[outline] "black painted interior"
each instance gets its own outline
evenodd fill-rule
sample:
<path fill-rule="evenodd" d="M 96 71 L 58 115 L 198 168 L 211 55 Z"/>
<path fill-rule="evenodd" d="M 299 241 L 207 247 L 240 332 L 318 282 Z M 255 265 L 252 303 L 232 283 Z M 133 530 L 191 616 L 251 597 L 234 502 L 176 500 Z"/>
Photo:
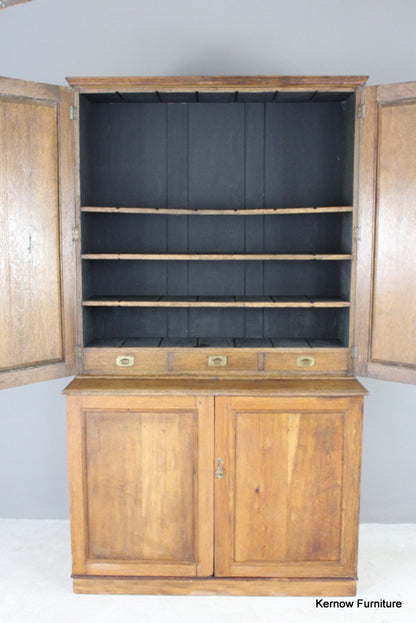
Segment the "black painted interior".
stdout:
<path fill-rule="evenodd" d="M 81 151 L 81 203 L 85 206 L 224 210 L 224 216 L 82 213 L 82 253 L 350 254 L 352 245 L 352 213 L 266 215 L 254 216 L 227 215 L 226 210 L 351 206 L 353 199 L 354 96 L 350 93 L 189 93 L 99 94 L 81 95 L 80 110 Z M 174 296 L 184 299 L 194 296 L 281 297 L 322 297 L 350 300 L 350 260 L 305 261 L 174 261 L 150 260 L 83 260 L 83 298 L 88 300 L 95 297 Z M 348 308 L 293 309 L 155 308 L 84 307 L 84 343 L 100 345 L 145 339 L 144 345 L 172 345 L 172 341 L 200 347 L 208 340 L 220 339 L 222 344 L 260 346 L 298 345 L 297 340 L 307 340 L 309 345 L 348 345 Z"/>

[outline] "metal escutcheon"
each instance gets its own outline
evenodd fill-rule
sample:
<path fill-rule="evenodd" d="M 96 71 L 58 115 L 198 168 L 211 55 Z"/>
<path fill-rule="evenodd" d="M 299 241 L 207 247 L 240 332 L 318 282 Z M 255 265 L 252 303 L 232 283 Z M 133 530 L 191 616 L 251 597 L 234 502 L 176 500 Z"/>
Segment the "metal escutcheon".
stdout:
<path fill-rule="evenodd" d="M 223 466 L 223 462 L 222 458 L 219 458 L 216 460 L 217 468 L 215 472 L 215 476 L 220 480 L 222 479 L 224 475 Z"/>

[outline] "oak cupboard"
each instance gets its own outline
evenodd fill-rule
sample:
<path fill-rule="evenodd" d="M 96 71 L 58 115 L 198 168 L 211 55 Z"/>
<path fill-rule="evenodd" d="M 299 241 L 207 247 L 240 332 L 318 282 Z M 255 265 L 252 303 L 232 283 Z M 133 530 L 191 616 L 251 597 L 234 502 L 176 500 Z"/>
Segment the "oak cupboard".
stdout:
<path fill-rule="evenodd" d="M 0 381 L 2 387 L 71 374 L 154 375 L 209 374 L 352 373 L 413 383 L 415 377 L 414 266 L 414 83 L 365 88 L 363 77 L 192 77 L 160 78 L 69 79 L 73 89 L 7 79 L 1 79 L 2 175 L 1 273 L 2 277 Z"/>
<path fill-rule="evenodd" d="M 73 566 L 74 590 L 81 592 L 200 594 L 351 594 L 355 593 L 357 545 L 362 403 L 365 390 L 354 378 L 295 380 L 192 380 L 78 377 L 67 387 Z"/>
<path fill-rule="evenodd" d="M 0 79 L 1 250 L 0 387 L 79 373 L 67 390 L 74 590 L 85 592 L 223 593 L 236 594 L 352 594 L 355 589 L 362 400 L 365 393 L 352 374 L 410 382 L 416 379 L 414 170 L 416 135 L 416 83 L 365 87 L 366 77 L 249 77 L 71 78 L 69 88 Z"/>

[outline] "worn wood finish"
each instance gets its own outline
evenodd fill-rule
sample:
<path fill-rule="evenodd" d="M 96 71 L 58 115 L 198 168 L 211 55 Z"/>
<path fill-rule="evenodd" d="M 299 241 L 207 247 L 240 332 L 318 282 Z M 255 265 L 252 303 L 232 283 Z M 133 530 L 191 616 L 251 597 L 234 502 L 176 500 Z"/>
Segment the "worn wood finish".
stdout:
<path fill-rule="evenodd" d="M 225 356 L 226 358 L 226 364 L 222 369 L 214 366 L 210 368 L 210 357 L 219 357 L 214 351 L 204 352 L 206 349 L 198 350 L 192 350 L 182 349 L 177 352 L 172 351 L 172 358 L 171 368 L 173 372 L 192 373 L 192 371 L 203 370 L 207 372 L 211 371 L 211 374 L 215 373 L 216 375 L 238 371 L 246 371 L 256 372 L 258 368 L 258 357 L 256 352 L 245 349 L 243 353 L 239 353 L 230 349 Z"/>
<path fill-rule="evenodd" d="M 90 349 L 88 348 L 83 350 L 83 370 L 84 374 L 98 375 L 102 374 L 106 374 L 125 376 L 145 376 L 163 374 L 167 372 L 169 368 L 168 352 L 160 349 L 132 349 L 104 348 Z M 117 365 L 117 357 L 126 355 L 134 357 L 134 365 L 130 367 L 122 367 Z"/>
<path fill-rule="evenodd" d="M 115 207 L 81 206 L 81 212 L 121 214 L 137 213 L 138 214 L 155 214 L 178 215 L 194 215 L 207 216 L 211 215 L 228 216 L 272 215 L 329 213 L 348 212 L 353 212 L 353 206 L 314 207 L 288 208 L 274 208 L 236 209 L 218 210 L 218 209 L 164 208 L 128 207 L 130 208 Z"/>
<path fill-rule="evenodd" d="M 67 395 L 85 395 L 85 401 L 87 396 L 102 397 L 103 402 L 109 396 L 117 395 L 121 401 L 125 396 L 140 395 L 226 395 L 267 396 L 317 396 L 340 397 L 363 396 L 368 393 L 363 386 L 352 376 L 347 376 L 336 378 L 305 378 L 299 375 L 295 378 L 285 379 L 254 379 L 249 377 L 244 379 L 220 379 L 188 378 L 182 377 L 175 379 L 159 376 L 155 378 L 127 378 L 88 376 L 77 376 L 62 392 Z"/>
<path fill-rule="evenodd" d="M 18 79 L 4 77 L 0 77 L 1 93 L 5 95 L 10 95 L 18 97 L 31 97 L 44 100 L 59 99 L 63 92 L 71 93 L 71 89 L 52 84 L 48 84 L 22 80 Z"/>
<path fill-rule="evenodd" d="M 304 350 L 299 353 L 298 348 L 291 351 L 275 352 L 270 352 L 264 353 L 264 359 L 263 368 L 265 372 L 283 373 L 288 372 L 298 372 L 302 371 L 302 374 L 321 374 L 335 372 L 347 372 L 350 364 L 350 354 L 348 349 L 338 348 L 332 349 L 312 349 L 309 351 Z M 299 366 L 304 357 L 313 357 L 313 365 L 310 367 L 303 367 Z"/>
<path fill-rule="evenodd" d="M 74 591 L 83 592 L 194 594 L 348 594 L 355 591 L 359 472 L 363 387 L 351 376 L 340 379 L 236 380 L 104 379 L 79 377 L 68 386 L 68 430 Z M 218 458 L 222 459 L 224 476 L 215 482 L 215 539 L 213 519 L 213 480 Z M 188 583 L 186 576 L 194 578 L 196 584 Z M 163 588 L 159 576 L 167 576 Z M 273 579 L 261 582 L 262 575 Z M 206 578 L 198 584 L 197 575 Z M 213 567 L 215 542 L 215 572 Z"/>
<path fill-rule="evenodd" d="M 0 270 L 3 287 L 1 306 L 0 386 L 4 387 L 63 376 L 72 373 L 74 360 L 75 300 L 72 289 L 73 279 L 74 253 L 70 239 L 73 220 L 73 148 L 69 118 L 70 90 L 2 78 L 0 82 L 0 120 L 2 140 L 2 151 L 0 155 L 1 195 Z"/>
<path fill-rule="evenodd" d="M 362 134 L 359 201 L 359 217 L 362 228 L 362 239 L 358 245 L 357 272 L 357 305 L 356 318 L 358 357 L 355 369 L 357 373 L 383 379 L 407 382 L 416 382 L 415 324 L 412 314 L 416 302 L 415 295 L 416 286 L 414 277 L 415 247 L 413 198 L 415 190 L 414 173 L 416 154 L 414 146 L 416 113 L 415 102 L 416 87 L 414 83 L 364 88 L 365 117 L 362 121 Z"/>
<path fill-rule="evenodd" d="M 363 89 L 362 102 L 365 106 L 366 116 L 359 121 L 361 129 L 359 163 L 360 161 L 358 196 L 358 225 L 361 229 L 361 239 L 357 245 L 356 282 L 356 301 L 354 318 L 355 322 L 355 342 L 357 346 L 357 357 L 354 362 L 354 373 L 366 376 L 368 359 L 370 310 L 371 302 L 371 286 L 373 270 L 373 242 L 375 203 L 375 169 L 377 126 L 376 86 Z"/>
<path fill-rule="evenodd" d="M 69 397 L 68 402 L 68 438 L 70 462 L 72 542 L 74 573 L 88 573 L 94 575 L 152 575 L 207 576 L 212 574 L 213 485 L 213 398 L 207 397 L 116 397 Z"/>
<path fill-rule="evenodd" d="M 281 297 L 264 297 L 257 300 L 243 300 L 236 297 L 229 297 L 230 300 L 206 300 L 202 297 L 191 297 L 198 300 L 184 300 L 173 300 L 168 297 L 160 297 L 157 299 L 140 299 L 140 297 L 124 300 L 117 297 L 115 299 L 107 298 L 101 298 L 86 300 L 82 302 L 82 306 L 99 307 L 179 307 L 185 308 L 190 307 L 202 307 L 259 308 L 279 308 L 294 307 L 304 308 L 327 307 L 349 307 L 349 301 L 323 299 L 325 300 L 315 300 L 310 297 L 299 297 L 300 300 L 275 300 Z"/>
<path fill-rule="evenodd" d="M 377 88 L 377 101 L 382 105 L 392 103 L 403 102 L 409 100 L 416 100 L 416 82 L 405 82 L 401 83 L 380 85 Z"/>
<path fill-rule="evenodd" d="M 412 366 L 416 371 L 416 325 L 414 311 L 416 307 L 416 212 L 414 208 L 414 198 L 416 194 L 416 98 L 410 103 L 383 105 L 379 110 L 378 165 L 377 184 L 377 210 L 375 256 L 376 269 L 374 279 L 373 304 L 372 316 L 371 361 L 391 363 L 401 366 Z"/>
<path fill-rule="evenodd" d="M 77 362 L 77 373 L 82 373 L 84 369 L 82 345 L 83 345 L 84 327 L 82 310 L 83 290 L 83 276 L 82 271 L 81 248 L 82 229 L 81 228 L 81 195 L 80 150 L 81 136 L 84 130 L 79 123 L 79 94 L 76 89 L 72 89 L 72 102 L 75 117 L 77 121 L 74 125 L 73 131 L 74 135 L 74 159 L 75 205 L 75 226 L 78 233 L 77 240 L 74 241 L 76 252 L 76 260 L 74 269 L 75 281 L 74 293 L 76 298 L 76 316 L 77 320 L 76 331 L 76 343 L 79 347 Z"/>
<path fill-rule="evenodd" d="M 215 572 L 216 576 L 349 577 L 355 576 L 358 514 L 358 505 L 355 501 L 359 478 L 361 431 L 361 401 L 356 399 L 300 398 L 234 398 L 216 397 L 216 456 L 223 458 L 224 478 L 216 481 L 216 530 Z"/>
<path fill-rule="evenodd" d="M 365 84 L 368 76 L 181 76 L 177 77 L 163 76 L 156 77 L 66 77 L 67 82 L 71 86 L 88 92 L 99 91 L 136 91 L 178 91 L 182 92 L 199 90 L 210 91 L 258 91 L 280 89 L 293 90 L 324 90 L 335 91 L 340 90 L 344 91 L 352 90 Z"/>
<path fill-rule="evenodd" d="M 84 374 L 134 376 L 140 375 L 149 376 L 168 374 L 208 375 L 212 376 L 240 374 L 244 375 L 256 373 L 278 377 L 287 374 L 300 373 L 306 375 L 346 373 L 350 365 L 350 353 L 348 349 L 342 348 L 270 348 L 266 349 L 240 348 L 218 348 L 214 349 L 208 348 L 103 348 L 84 348 L 83 356 Z M 227 358 L 224 366 L 209 366 L 210 356 L 219 356 Z M 134 357 L 133 365 L 126 367 L 117 365 L 117 358 L 126 356 Z M 310 367 L 299 365 L 304 357 L 312 359 L 313 363 Z"/>
<path fill-rule="evenodd" d="M 96 594 L 179 595 L 205 596 L 210 595 L 246 596 L 352 596 L 356 594 L 356 581 L 352 579 L 296 579 L 254 578 L 250 579 L 220 578 L 162 578 L 106 578 L 74 576 L 73 585 L 75 593 Z"/>
<path fill-rule="evenodd" d="M 0 368 L 14 368 L 44 361 L 50 362 L 62 358 L 59 266 L 57 251 L 59 245 L 57 152 L 56 107 L 52 104 L 34 101 L 1 99 L 1 126 L 2 146 L 0 170 L 2 174 L 2 228 L 2 282 L 7 289 L 2 298 Z M 45 315 L 39 315 L 39 308 L 45 309 Z"/>
<path fill-rule="evenodd" d="M 176 254 L 160 253 L 147 254 L 141 253 L 102 253 L 98 254 L 90 253 L 84 253 L 81 258 L 87 260 L 157 260 L 161 261 L 165 260 L 180 261 L 194 260 L 231 261 L 238 261 L 289 260 L 301 261 L 304 260 L 326 260 L 330 261 L 335 260 L 349 260 L 352 256 L 349 254 L 216 254 L 192 253 L 186 254 L 174 253 Z"/>
<path fill-rule="evenodd" d="M 83 574 L 87 573 L 86 564 L 86 546 L 88 542 L 88 531 L 85 511 L 88 502 L 85 475 L 85 424 L 82 409 L 82 401 L 80 396 L 71 396 L 71 402 L 67 404 L 67 429 L 68 451 L 69 493 L 71 529 L 72 571 L 75 574 Z"/>
<path fill-rule="evenodd" d="M 350 297 L 349 328 L 349 346 L 352 354 L 352 350 L 356 345 L 356 317 L 357 277 L 357 248 L 360 236 L 359 221 L 358 211 L 360 186 L 359 182 L 360 164 L 360 149 L 361 125 L 360 110 L 362 110 L 363 98 L 363 89 L 357 89 L 355 97 L 354 139 L 353 186 L 353 201 L 352 224 L 352 233 L 351 248 L 352 256 L 350 278 L 350 285 L 349 289 Z M 349 369 L 353 369 L 354 363 L 352 355 Z"/>

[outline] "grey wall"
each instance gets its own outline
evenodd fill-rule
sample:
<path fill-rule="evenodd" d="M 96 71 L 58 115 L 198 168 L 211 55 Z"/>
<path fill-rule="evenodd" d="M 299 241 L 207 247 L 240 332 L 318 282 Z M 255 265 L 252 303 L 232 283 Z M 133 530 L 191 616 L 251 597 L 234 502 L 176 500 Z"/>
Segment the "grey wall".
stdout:
<path fill-rule="evenodd" d="M 0 11 L 0 75 L 23 79 L 64 84 L 64 76 L 93 75 L 269 74 L 369 74 L 371 84 L 416 80 L 416 41 L 414 35 L 416 3 L 412 0 L 219 0 L 74 0 L 63 2 L 53 0 L 35 0 Z M 68 513 L 64 398 L 59 393 L 69 379 L 0 391 L 0 517 L 66 517 Z M 365 411 L 361 517 L 363 521 L 400 522 L 416 521 L 416 387 L 361 379 L 370 391 Z"/>

